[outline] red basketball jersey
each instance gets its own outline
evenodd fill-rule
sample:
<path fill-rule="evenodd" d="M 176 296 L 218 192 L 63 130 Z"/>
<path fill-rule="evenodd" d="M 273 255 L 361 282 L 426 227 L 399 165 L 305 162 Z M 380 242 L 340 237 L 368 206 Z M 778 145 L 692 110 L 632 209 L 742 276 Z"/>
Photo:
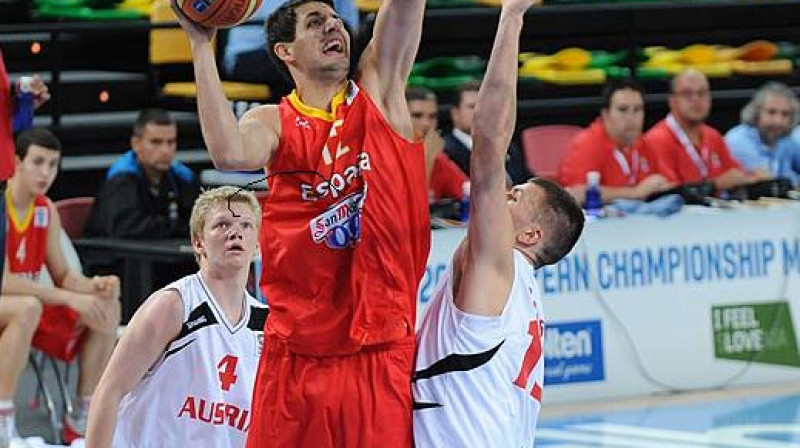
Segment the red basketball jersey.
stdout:
<path fill-rule="evenodd" d="M 36 196 L 33 203 L 22 216 L 18 216 L 17 212 L 12 203 L 7 190 L 6 196 L 7 220 L 7 255 L 10 273 L 23 275 L 32 280 L 36 280 L 45 264 L 47 249 L 47 235 L 50 223 L 50 212 L 47 199 L 42 195 Z"/>
<path fill-rule="evenodd" d="M 261 245 L 264 254 L 262 284 L 271 308 L 265 331 L 287 341 L 290 350 L 300 354 L 323 355 L 354 353 L 364 346 L 390 342 L 413 335 L 417 289 L 425 267 L 430 244 L 430 233 L 423 144 L 410 142 L 395 132 L 369 97 L 357 84 L 352 83 L 333 100 L 332 114 L 306 106 L 293 94 L 283 99 L 279 107 L 282 125 L 280 142 L 269 166 L 269 195 L 264 205 Z"/>

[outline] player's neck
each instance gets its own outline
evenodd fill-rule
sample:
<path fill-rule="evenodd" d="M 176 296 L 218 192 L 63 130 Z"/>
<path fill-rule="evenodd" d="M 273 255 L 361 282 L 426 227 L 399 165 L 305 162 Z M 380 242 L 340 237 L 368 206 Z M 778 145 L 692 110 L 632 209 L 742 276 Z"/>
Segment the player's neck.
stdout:
<path fill-rule="evenodd" d="M 328 112 L 332 112 L 332 102 L 334 98 L 347 84 L 347 79 L 336 82 L 317 80 L 306 79 L 302 81 L 298 80 L 296 87 L 296 93 L 297 97 L 304 105 Z"/>
<path fill-rule="evenodd" d="M 204 281 L 215 299 L 222 308 L 231 323 L 237 324 L 243 315 L 242 306 L 242 301 L 245 294 L 245 285 L 248 272 L 244 271 L 232 273 L 222 272 L 212 268 L 206 264 L 201 269 L 201 274 Z"/>
<path fill-rule="evenodd" d="M 8 184 L 9 197 L 13 205 L 19 210 L 25 210 L 35 200 L 35 193 L 29 191 L 22 186 L 22 183 L 17 176 L 11 178 Z"/>

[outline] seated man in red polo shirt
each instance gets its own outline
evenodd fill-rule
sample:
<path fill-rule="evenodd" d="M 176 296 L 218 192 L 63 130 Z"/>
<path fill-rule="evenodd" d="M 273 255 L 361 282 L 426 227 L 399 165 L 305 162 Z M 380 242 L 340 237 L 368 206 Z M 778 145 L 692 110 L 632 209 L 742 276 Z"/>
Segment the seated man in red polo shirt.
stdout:
<path fill-rule="evenodd" d="M 705 124 L 711 108 L 711 102 L 709 82 L 704 74 L 694 69 L 688 69 L 672 78 L 669 100 L 670 114 L 651 128 L 644 136 L 645 142 L 651 147 L 668 174 L 669 180 L 680 184 L 694 183 L 708 180 L 713 181 L 717 190 L 725 190 L 741 186 L 758 180 L 744 171 L 732 156 L 720 132 Z"/>
<path fill-rule="evenodd" d="M 602 95 L 604 101 L 599 118 L 586 129 L 579 133 L 571 142 L 559 169 L 559 182 L 582 203 L 584 199 L 588 172 L 595 171 L 600 173 L 601 194 L 604 201 L 609 202 L 615 199 L 645 199 L 652 194 L 670 188 L 670 184 L 658 165 L 655 157 L 641 139 L 644 119 L 644 105 L 642 89 L 634 80 L 612 80 L 604 87 Z"/>
<path fill-rule="evenodd" d="M 468 178 L 452 160 L 443 152 L 444 142 L 437 129 L 438 119 L 438 105 L 437 98 L 434 92 L 426 88 L 420 87 L 411 87 L 405 92 L 414 131 L 424 142 L 426 153 L 426 169 L 428 182 L 429 196 L 430 200 L 451 199 L 460 199 L 464 193 L 464 184 L 469 182 Z"/>

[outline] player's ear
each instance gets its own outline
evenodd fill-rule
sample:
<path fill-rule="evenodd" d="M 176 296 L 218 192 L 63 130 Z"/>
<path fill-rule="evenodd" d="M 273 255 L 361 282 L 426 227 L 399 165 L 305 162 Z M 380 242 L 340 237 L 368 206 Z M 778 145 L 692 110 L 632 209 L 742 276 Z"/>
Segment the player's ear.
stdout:
<path fill-rule="evenodd" d="M 529 247 L 537 244 L 541 241 L 542 237 L 542 230 L 540 226 L 536 225 L 532 225 L 532 226 L 522 232 L 517 234 L 517 242 L 521 245 L 525 247 Z"/>
<path fill-rule="evenodd" d="M 293 49 L 290 44 L 283 42 L 278 42 L 273 46 L 273 50 L 277 57 L 281 60 L 285 62 L 293 59 Z"/>
<path fill-rule="evenodd" d="M 204 246 L 203 242 L 200 238 L 196 236 L 192 236 L 191 239 L 191 244 L 196 254 L 203 255 L 204 253 Z"/>

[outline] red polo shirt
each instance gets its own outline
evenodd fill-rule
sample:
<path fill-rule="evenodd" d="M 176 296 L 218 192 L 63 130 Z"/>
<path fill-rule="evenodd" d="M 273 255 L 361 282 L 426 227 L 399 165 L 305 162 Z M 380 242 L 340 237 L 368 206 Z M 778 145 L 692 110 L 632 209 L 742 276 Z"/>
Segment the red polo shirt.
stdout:
<path fill-rule="evenodd" d="M 598 118 L 588 127 L 575 136 L 570 142 L 566 154 L 559 167 L 559 182 L 564 186 L 582 185 L 586 183 L 586 174 L 591 171 L 598 171 L 601 175 L 600 182 L 602 186 L 613 187 L 633 187 L 649 176 L 660 172 L 656 159 L 648 147 L 641 139 L 637 140 L 629 150 L 622 150 L 617 142 L 607 133 L 602 118 Z"/>
<path fill-rule="evenodd" d="M 435 159 L 430 181 L 429 184 L 429 190 L 435 200 L 447 198 L 454 199 L 460 199 L 463 194 L 463 184 L 469 180 L 456 163 L 451 160 L 444 152 L 440 152 Z"/>
<path fill-rule="evenodd" d="M 701 128 L 701 142 L 699 147 L 692 144 L 691 148 L 686 148 L 681 142 L 678 137 L 668 126 L 666 120 L 661 120 L 644 135 L 645 142 L 653 149 L 654 153 L 659 159 L 659 163 L 670 173 L 667 177 L 670 181 L 682 184 L 699 182 L 708 179 L 714 179 L 731 169 L 741 167 L 731 155 L 726 143 L 720 133 L 704 123 Z M 705 177 L 702 172 L 705 168 L 708 173 Z M 690 151 L 694 151 L 694 157 Z"/>
<path fill-rule="evenodd" d="M 8 180 L 12 176 L 14 169 L 14 144 L 12 130 L 12 109 L 13 105 L 11 99 L 10 87 L 9 80 L 3 60 L 2 50 L 0 50 L 0 181 Z"/>

